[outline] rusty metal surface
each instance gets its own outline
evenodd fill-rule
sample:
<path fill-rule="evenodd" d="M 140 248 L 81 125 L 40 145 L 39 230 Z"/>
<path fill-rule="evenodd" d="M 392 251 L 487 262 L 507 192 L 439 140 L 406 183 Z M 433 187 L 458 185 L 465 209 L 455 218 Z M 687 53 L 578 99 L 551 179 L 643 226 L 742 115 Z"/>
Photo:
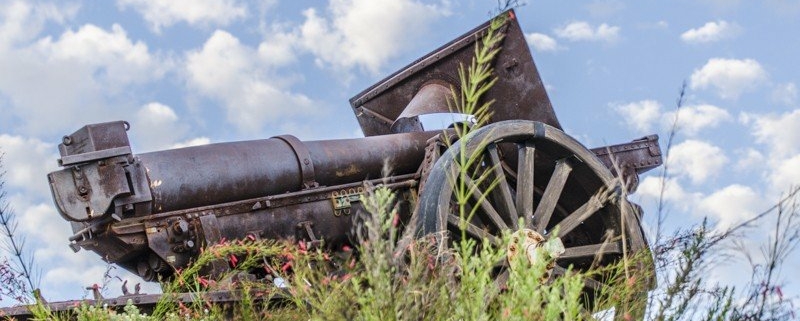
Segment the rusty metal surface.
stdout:
<path fill-rule="evenodd" d="M 447 111 L 454 107 L 453 92 L 449 84 L 439 81 L 434 80 L 423 85 L 415 95 L 403 111 L 394 122 L 390 129 L 392 133 L 423 131 L 424 129 L 418 118 L 421 115 Z"/>
<path fill-rule="evenodd" d="M 639 180 L 639 175 L 661 165 L 663 161 L 657 135 L 650 135 L 631 142 L 591 149 L 606 167 L 610 169 L 613 175 L 621 177 L 626 184 L 628 193 L 632 193 L 637 189 Z"/>
<path fill-rule="evenodd" d="M 87 125 L 78 130 L 74 134 L 64 136 L 59 147 L 60 156 L 63 157 L 59 161 L 59 165 L 66 165 L 77 162 L 122 155 L 114 152 L 128 148 L 129 153 L 129 143 L 128 138 L 125 132 L 130 128 L 129 124 L 124 121 L 111 122 Z M 73 158 L 81 155 L 84 159 Z M 97 155 L 92 158 L 86 156 Z M 105 154 L 97 154 L 97 153 L 105 152 Z"/>
<path fill-rule="evenodd" d="M 353 97 L 350 102 L 365 136 L 383 135 L 392 133 L 392 127 L 422 88 L 432 82 L 442 84 L 447 88 L 452 86 L 456 91 L 460 91 L 458 69 L 461 64 L 468 65 L 474 55 L 474 45 L 486 32 L 489 26 L 487 22 L 428 54 Z M 516 119 L 540 121 L 559 129 L 560 126 L 533 60 L 527 43 L 517 21 L 512 14 L 505 29 L 506 35 L 500 51 L 493 64 L 497 81 L 494 85 L 483 97 L 484 101 L 495 100 L 491 122 Z M 411 117 L 427 113 L 451 112 L 446 105 L 433 104 L 409 113 Z"/>
<path fill-rule="evenodd" d="M 308 154 L 299 157 L 294 148 L 280 139 L 273 139 L 215 144 L 143 154 L 137 156 L 147 169 L 153 198 L 153 213 L 164 212 L 302 190 L 310 167 L 298 163 L 298 159 L 309 158 L 314 170 L 314 181 L 320 185 L 329 186 L 382 177 L 384 162 L 388 161 L 393 173 L 402 174 L 414 172 L 424 156 L 424 141 L 435 133 L 410 133 L 398 135 L 358 139 L 303 142 Z"/>

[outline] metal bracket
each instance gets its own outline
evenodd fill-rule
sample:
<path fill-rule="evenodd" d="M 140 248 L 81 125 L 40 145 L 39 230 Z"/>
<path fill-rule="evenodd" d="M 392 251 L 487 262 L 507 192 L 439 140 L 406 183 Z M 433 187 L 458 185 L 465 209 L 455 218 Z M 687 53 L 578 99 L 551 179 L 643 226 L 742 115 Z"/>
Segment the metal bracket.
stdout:
<path fill-rule="evenodd" d="M 628 193 L 633 193 L 636 189 L 638 185 L 638 175 L 661 165 L 663 161 L 657 135 L 650 135 L 630 142 L 616 145 L 590 149 L 606 167 L 610 169 L 613 175 L 620 176 L 624 180 L 626 187 Z"/>
<path fill-rule="evenodd" d="M 315 172 L 313 162 L 311 158 L 309 150 L 306 147 L 299 139 L 291 135 L 281 135 L 272 137 L 284 141 L 293 150 L 298 162 L 303 182 L 304 189 L 314 188 L 320 186 L 315 180 Z"/>
<path fill-rule="evenodd" d="M 335 216 L 347 215 L 351 215 L 351 207 L 353 202 L 360 202 L 360 195 L 365 192 L 363 187 L 359 187 L 357 188 L 352 188 L 347 190 L 335 191 L 331 192 L 331 199 L 334 211 Z"/>
<path fill-rule="evenodd" d="M 303 221 L 297 224 L 297 226 L 299 239 L 308 239 L 308 248 L 315 248 L 319 246 L 322 242 L 316 235 L 313 230 L 314 223 L 310 221 Z"/>

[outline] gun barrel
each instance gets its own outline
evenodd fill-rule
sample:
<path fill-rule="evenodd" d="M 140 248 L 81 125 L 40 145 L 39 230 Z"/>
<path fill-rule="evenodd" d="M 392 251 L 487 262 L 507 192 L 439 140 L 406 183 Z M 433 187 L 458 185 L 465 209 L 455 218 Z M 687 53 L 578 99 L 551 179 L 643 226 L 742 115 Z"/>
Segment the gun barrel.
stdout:
<path fill-rule="evenodd" d="M 148 153 L 137 155 L 147 170 L 153 199 L 153 212 L 157 213 L 297 191 L 316 186 L 332 186 L 378 178 L 387 173 L 383 173 L 384 168 L 390 169 L 393 174 L 407 174 L 416 171 L 424 156 L 425 141 L 434 133 L 410 133 L 406 134 L 377 136 L 357 139 L 329 140 L 304 142 L 284 136 L 260 140 L 214 144 Z"/>
<path fill-rule="evenodd" d="M 59 213 L 70 221 L 92 221 L 116 213 L 119 217 L 140 216 L 225 203 L 290 192 L 321 186 L 333 186 L 383 177 L 387 168 L 393 176 L 416 172 L 424 157 L 426 141 L 437 132 L 416 132 L 361 138 L 302 142 L 293 136 L 284 135 L 262 140 L 222 143 L 153 152 L 133 155 L 125 132 L 129 126 L 124 122 L 112 122 L 86 126 L 64 138 L 64 143 L 59 146 L 62 157 L 59 163 L 66 168 L 49 174 L 50 184 Z"/>

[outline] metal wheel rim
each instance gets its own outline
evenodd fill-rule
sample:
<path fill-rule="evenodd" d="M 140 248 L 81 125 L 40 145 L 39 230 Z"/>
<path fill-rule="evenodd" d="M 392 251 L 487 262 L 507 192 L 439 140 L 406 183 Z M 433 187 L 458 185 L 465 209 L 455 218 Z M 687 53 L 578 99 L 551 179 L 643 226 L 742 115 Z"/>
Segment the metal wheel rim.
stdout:
<path fill-rule="evenodd" d="M 549 237 L 548 226 L 566 226 L 570 231 L 560 231 L 559 237 L 588 227 L 579 225 L 595 216 L 610 212 L 619 218 L 618 225 L 614 225 L 614 217 L 606 217 L 602 221 L 605 228 L 611 227 L 617 235 L 625 235 L 624 239 L 611 246 L 607 243 L 575 244 L 567 247 L 566 257 L 572 259 L 594 257 L 593 253 L 602 252 L 604 256 L 621 256 L 625 253 L 636 253 L 649 248 L 642 233 L 638 217 L 633 208 L 623 197 L 611 209 L 605 204 L 598 209 L 588 208 L 585 212 L 579 209 L 561 209 L 561 215 L 554 215 L 562 192 L 555 191 L 549 194 L 557 194 L 555 206 L 549 202 L 545 207 L 552 208 L 549 214 L 545 215 L 536 212 L 541 206 L 541 202 L 548 190 L 558 184 L 551 186 L 550 182 L 556 179 L 556 175 L 551 175 L 544 190 L 539 195 L 539 204 L 533 204 L 536 192 L 531 196 L 520 196 L 520 188 L 510 189 L 511 182 L 505 178 L 511 196 L 511 202 L 506 201 L 496 206 L 490 204 L 501 218 L 483 211 L 484 219 L 496 225 L 506 224 L 505 228 L 517 229 L 512 219 L 503 215 L 511 212 L 523 216 L 531 211 L 535 213 L 530 220 L 525 220 L 526 226 Z M 579 167 L 594 174 L 598 184 L 602 186 L 611 187 L 617 184 L 610 172 L 590 151 L 574 139 L 557 129 L 542 123 L 531 121 L 515 120 L 495 123 L 479 129 L 464 138 L 467 153 L 477 151 L 490 154 L 486 159 L 497 159 L 500 144 L 509 143 L 520 145 L 518 159 L 526 159 L 527 153 L 536 154 L 536 145 L 556 145 L 569 152 Z M 447 177 L 456 165 L 454 158 L 460 152 L 461 144 L 455 143 L 435 164 L 426 183 L 426 189 L 420 197 L 420 206 L 418 226 L 418 234 L 429 234 L 448 230 L 452 231 L 455 224 L 450 208 L 453 188 Z M 586 285 L 589 289 L 599 290 L 604 284 L 598 281 L 589 279 Z M 536 156 L 531 163 L 524 161 L 516 163 L 517 174 L 523 166 L 536 167 Z M 565 178 L 557 179 L 562 190 L 569 184 L 569 170 Z M 555 274 L 564 273 L 566 266 L 561 266 L 565 259 L 559 259 Z M 473 238 L 484 237 L 486 233 L 477 232 L 475 226 L 470 234 Z M 526 199 L 531 199 L 531 208 L 520 209 L 521 205 L 527 204 Z M 524 180 L 531 174 L 516 178 L 517 184 Z M 478 202 L 473 199 L 478 207 L 484 204 Z M 531 141 L 533 151 L 529 151 Z M 529 197 L 521 201 L 520 197 Z M 498 188 L 504 189 L 501 183 Z M 588 199 L 584 204 L 591 203 Z"/>

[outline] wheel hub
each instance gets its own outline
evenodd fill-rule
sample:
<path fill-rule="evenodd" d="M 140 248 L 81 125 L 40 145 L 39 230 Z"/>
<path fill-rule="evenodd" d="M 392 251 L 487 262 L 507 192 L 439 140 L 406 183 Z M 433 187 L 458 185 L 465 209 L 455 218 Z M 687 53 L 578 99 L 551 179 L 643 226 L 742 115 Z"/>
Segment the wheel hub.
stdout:
<path fill-rule="evenodd" d="M 555 266 L 555 260 L 566 251 L 560 238 L 554 237 L 547 239 L 541 234 L 531 229 L 523 228 L 513 233 L 507 251 L 507 256 L 509 263 L 513 262 L 518 259 L 524 258 L 531 265 L 544 261 L 548 262 L 545 273 L 543 277 L 545 280 L 549 278 L 552 271 Z M 509 264 L 513 268 L 515 264 Z"/>

